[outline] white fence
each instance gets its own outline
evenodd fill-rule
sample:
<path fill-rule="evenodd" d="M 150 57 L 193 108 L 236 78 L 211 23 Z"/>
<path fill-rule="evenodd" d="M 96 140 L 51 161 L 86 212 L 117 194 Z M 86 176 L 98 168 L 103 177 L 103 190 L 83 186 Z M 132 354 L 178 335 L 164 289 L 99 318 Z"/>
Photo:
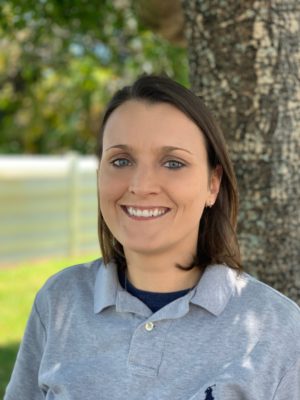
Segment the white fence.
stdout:
<path fill-rule="evenodd" d="M 0 156 L 0 264 L 38 259 L 50 256 L 63 256 L 74 255 L 86 252 L 97 252 L 99 248 L 97 236 L 97 201 L 96 176 L 97 160 L 93 157 L 83 157 L 72 153 L 66 156 Z"/>

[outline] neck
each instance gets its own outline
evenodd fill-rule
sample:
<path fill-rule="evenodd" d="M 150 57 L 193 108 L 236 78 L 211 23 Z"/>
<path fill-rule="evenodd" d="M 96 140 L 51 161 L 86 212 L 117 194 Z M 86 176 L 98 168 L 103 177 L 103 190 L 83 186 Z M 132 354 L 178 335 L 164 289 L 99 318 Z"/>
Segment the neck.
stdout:
<path fill-rule="evenodd" d="M 181 260 L 176 260 L 176 257 L 172 258 L 169 253 L 166 257 L 161 255 L 155 256 L 136 254 L 125 252 L 127 264 L 127 272 L 128 280 L 137 288 L 141 290 L 156 292 L 173 292 L 190 288 L 196 285 L 201 276 L 201 270 L 197 267 L 187 271 L 176 267 L 178 263 L 183 266 L 187 266 L 192 261 L 191 259 Z"/>

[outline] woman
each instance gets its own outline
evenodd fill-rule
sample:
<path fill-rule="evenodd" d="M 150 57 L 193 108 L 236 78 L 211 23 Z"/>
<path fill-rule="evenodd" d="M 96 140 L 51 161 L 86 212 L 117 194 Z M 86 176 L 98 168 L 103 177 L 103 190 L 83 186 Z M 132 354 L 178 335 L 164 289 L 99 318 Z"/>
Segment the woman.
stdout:
<path fill-rule="evenodd" d="M 103 259 L 69 268 L 51 278 L 37 295 L 6 395 L 5 400 L 34 399 L 88 399 L 257 400 L 300 400 L 300 314 L 298 306 L 274 290 L 242 272 L 235 231 L 237 210 L 237 192 L 234 174 L 222 135 L 207 109 L 193 93 L 166 77 L 144 76 L 115 95 L 108 106 L 103 120 L 99 142 L 98 194 L 99 198 L 99 233 Z"/>

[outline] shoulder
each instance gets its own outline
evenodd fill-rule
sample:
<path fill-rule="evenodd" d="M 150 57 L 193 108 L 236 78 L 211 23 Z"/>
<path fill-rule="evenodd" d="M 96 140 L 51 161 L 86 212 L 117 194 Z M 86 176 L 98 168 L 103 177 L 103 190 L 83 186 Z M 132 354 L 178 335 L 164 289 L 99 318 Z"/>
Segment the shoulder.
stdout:
<path fill-rule="evenodd" d="M 99 258 L 90 262 L 83 263 L 67 267 L 53 275 L 48 279 L 43 287 L 45 291 L 46 290 L 61 284 L 67 281 L 70 285 L 72 283 L 76 283 L 79 281 L 85 281 L 89 279 L 93 279 L 93 278 L 97 273 L 102 263 L 102 259 Z"/>
<path fill-rule="evenodd" d="M 275 289 L 252 276 L 246 273 L 243 273 L 237 276 L 237 293 L 243 294 L 249 298 L 253 304 L 258 304 L 262 307 L 270 307 L 274 310 L 276 309 L 280 312 L 290 312 L 294 314 L 300 318 L 300 309 L 298 305 L 293 301 Z"/>
<path fill-rule="evenodd" d="M 74 265 L 66 268 L 51 276 L 46 282 L 40 291 L 54 291 L 63 287 L 67 284 L 68 287 L 86 284 L 93 283 L 96 275 L 102 263 L 102 259 L 97 259 L 90 262 Z"/>
<path fill-rule="evenodd" d="M 94 287 L 97 273 L 102 264 L 101 258 L 90 262 L 71 266 L 64 269 L 50 277 L 36 295 L 36 302 L 37 306 L 42 306 L 49 305 L 49 302 L 56 303 L 61 300 L 66 301 L 75 297 L 86 297 L 86 295 L 94 292 Z"/>
<path fill-rule="evenodd" d="M 294 344 L 300 352 L 300 309 L 298 305 L 290 299 L 270 286 L 245 273 L 241 273 L 236 280 L 236 289 L 234 297 L 240 300 L 242 307 L 250 313 L 268 330 L 270 335 L 285 340 L 294 340 Z"/>

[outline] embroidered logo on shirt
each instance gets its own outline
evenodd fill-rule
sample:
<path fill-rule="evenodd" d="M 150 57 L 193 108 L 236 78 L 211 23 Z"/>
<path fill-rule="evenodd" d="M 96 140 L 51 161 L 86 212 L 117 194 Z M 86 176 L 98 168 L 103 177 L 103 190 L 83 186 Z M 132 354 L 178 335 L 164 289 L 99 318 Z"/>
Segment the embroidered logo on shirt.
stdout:
<path fill-rule="evenodd" d="M 213 400 L 216 398 L 213 395 L 213 389 L 211 389 L 217 385 L 213 385 L 213 386 L 208 387 L 205 392 L 206 396 L 204 400 Z"/>

